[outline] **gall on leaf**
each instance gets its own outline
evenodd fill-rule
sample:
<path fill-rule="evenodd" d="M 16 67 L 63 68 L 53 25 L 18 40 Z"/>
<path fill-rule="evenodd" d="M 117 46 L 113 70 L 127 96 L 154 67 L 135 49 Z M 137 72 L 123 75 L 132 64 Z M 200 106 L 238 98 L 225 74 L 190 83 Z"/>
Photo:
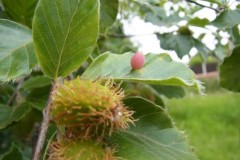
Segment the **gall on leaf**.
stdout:
<path fill-rule="evenodd" d="M 141 52 L 137 52 L 132 56 L 131 61 L 131 66 L 133 70 L 137 70 L 142 68 L 144 66 L 144 62 L 145 60 L 144 56 Z"/>

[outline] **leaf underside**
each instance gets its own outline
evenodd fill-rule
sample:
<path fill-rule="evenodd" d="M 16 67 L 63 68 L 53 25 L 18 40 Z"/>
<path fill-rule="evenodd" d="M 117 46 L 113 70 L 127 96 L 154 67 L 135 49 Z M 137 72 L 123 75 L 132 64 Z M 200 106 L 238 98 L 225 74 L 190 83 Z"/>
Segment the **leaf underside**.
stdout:
<path fill-rule="evenodd" d="M 30 110 L 29 105 L 25 103 L 22 104 L 18 106 L 12 107 L 11 107 L 4 105 L 0 104 L 0 129 L 2 129 L 6 127 L 12 123 L 13 122 L 19 121 L 19 120 L 27 114 Z"/>
<path fill-rule="evenodd" d="M 1 19 L 0 22 L 0 37 L 1 35 L 0 44 L 0 81 L 6 82 L 5 81 L 13 80 L 19 77 L 27 74 L 37 65 L 37 61 L 35 56 L 33 44 L 32 39 L 31 30 L 28 29 L 14 22 L 12 22 L 8 20 Z"/>
<path fill-rule="evenodd" d="M 223 63 L 220 67 L 220 85 L 225 88 L 232 91 L 239 92 L 240 92 L 240 75 L 239 77 L 240 69 L 240 46 L 236 46 L 233 51 L 231 56 L 226 58 L 225 58 Z"/>
<path fill-rule="evenodd" d="M 92 51 L 95 45 L 98 36 L 99 24 L 99 0 L 89 0 L 85 1 L 79 0 L 40 0 L 35 13 L 33 23 L 33 36 L 35 47 L 37 57 L 43 71 L 47 75 L 52 78 L 56 78 L 60 76 L 66 76 L 79 67 L 87 59 L 89 55 Z"/>

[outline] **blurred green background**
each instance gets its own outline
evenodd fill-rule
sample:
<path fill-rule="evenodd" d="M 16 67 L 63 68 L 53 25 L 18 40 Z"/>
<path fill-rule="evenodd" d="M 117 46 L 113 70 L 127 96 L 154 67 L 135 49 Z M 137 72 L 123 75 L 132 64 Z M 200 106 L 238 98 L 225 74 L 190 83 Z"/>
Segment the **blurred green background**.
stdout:
<path fill-rule="evenodd" d="M 189 141 L 193 148 L 196 153 L 201 160 L 240 160 L 240 94 L 227 91 L 218 87 L 218 80 L 215 78 L 210 78 L 202 80 L 207 88 L 206 95 L 199 95 L 192 92 L 188 90 L 185 97 L 180 99 L 174 99 L 176 98 L 166 100 L 166 105 L 178 128 L 184 131 L 187 136 Z"/>

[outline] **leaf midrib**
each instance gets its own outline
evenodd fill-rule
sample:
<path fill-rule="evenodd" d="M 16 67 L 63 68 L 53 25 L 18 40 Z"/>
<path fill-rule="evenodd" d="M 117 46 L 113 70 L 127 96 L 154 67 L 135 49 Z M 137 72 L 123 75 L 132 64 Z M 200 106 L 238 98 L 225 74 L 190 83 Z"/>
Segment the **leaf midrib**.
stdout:
<path fill-rule="evenodd" d="M 62 57 L 62 56 L 65 46 L 66 41 L 68 37 L 70 31 L 70 27 L 72 23 L 73 18 L 75 15 L 79 6 L 80 0 L 78 0 L 78 3 L 74 12 L 72 15 L 68 26 L 66 35 L 64 40 L 62 49 L 61 49 L 59 58 L 55 74 L 54 78 L 55 76 L 55 80 L 58 76 L 58 74 L 59 70 Z M 69 0 L 68 1 L 69 3 Z"/>

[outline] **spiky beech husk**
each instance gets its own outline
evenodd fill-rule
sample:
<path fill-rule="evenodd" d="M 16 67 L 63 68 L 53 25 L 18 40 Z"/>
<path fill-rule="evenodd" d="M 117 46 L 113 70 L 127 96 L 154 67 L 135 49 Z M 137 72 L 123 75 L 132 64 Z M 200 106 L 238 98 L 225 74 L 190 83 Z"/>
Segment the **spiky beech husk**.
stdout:
<path fill-rule="evenodd" d="M 128 110 L 126 106 L 125 107 L 121 99 L 125 96 L 123 92 L 119 86 L 114 86 L 114 82 L 110 80 L 104 83 L 100 79 L 94 82 L 89 80 L 82 80 L 79 78 L 71 81 L 66 81 L 62 84 L 58 84 L 54 90 L 52 94 L 52 102 L 51 111 L 52 119 L 58 124 L 66 127 L 68 137 L 79 138 L 83 139 L 96 138 L 101 139 L 105 135 L 106 131 L 110 136 L 114 128 L 115 129 L 124 129 L 128 127 L 128 123 L 133 123 L 132 116 L 133 112 Z"/>
<path fill-rule="evenodd" d="M 104 147 L 100 144 L 96 142 L 90 141 L 82 141 L 78 140 L 74 141 L 70 140 L 59 140 L 61 141 L 56 141 L 51 144 L 49 150 L 49 156 L 48 160 L 116 160 L 116 159 L 113 155 L 114 150 L 113 150 L 109 148 L 104 149 Z"/>

